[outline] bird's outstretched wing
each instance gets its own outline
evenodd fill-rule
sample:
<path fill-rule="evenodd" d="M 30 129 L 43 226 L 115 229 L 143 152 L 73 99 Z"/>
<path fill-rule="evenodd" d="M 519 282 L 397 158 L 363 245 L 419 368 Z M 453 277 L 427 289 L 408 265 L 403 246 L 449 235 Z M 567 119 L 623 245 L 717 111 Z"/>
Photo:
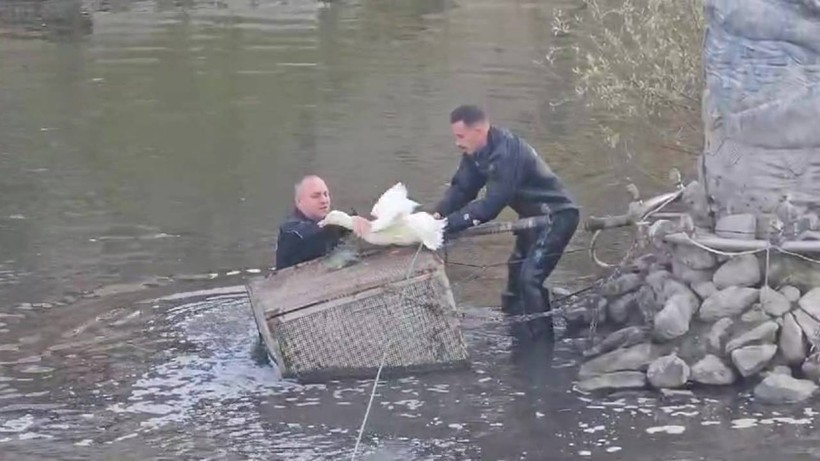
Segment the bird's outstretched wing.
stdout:
<path fill-rule="evenodd" d="M 384 229 L 396 220 L 397 218 L 411 214 L 420 204 L 408 198 L 406 188 L 401 182 L 396 184 L 382 194 L 371 210 L 371 215 L 377 218 L 371 224 L 371 230 L 374 232 Z"/>

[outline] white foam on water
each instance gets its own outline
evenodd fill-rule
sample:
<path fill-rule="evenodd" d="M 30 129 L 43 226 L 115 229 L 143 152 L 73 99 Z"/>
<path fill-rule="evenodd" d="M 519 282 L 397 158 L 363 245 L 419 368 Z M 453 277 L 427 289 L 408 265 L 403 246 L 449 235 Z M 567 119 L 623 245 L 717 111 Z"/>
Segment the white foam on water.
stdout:
<path fill-rule="evenodd" d="M 46 439 L 52 439 L 55 437 L 51 435 L 32 432 L 27 432 L 19 434 L 19 440 L 23 440 Z"/>
<path fill-rule="evenodd" d="M 289 389 L 304 389 L 304 387 L 281 380 L 275 367 L 261 366 L 254 361 L 249 352 L 257 338 L 254 334 L 256 329 L 244 296 L 232 300 L 208 300 L 177 307 L 168 312 L 169 316 L 179 316 L 180 322 L 177 327 L 187 340 L 200 346 L 201 352 L 183 353 L 146 371 L 131 386 L 131 393 L 124 401 L 113 403 L 107 409 L 117 413 L 131 413 L 144 415 L 148 419 L 140 423 L 143 428 L 155 429 L 170 423 L 177 423 L 189 420 L 202 403 L 224 402 L 229 401 L 234 405 L 244 397 L 270 395 Z M 237 286 L 206 291 L 211 295 L 238 292 Z M 204 294 L 202 292 L 186 293 L 187 297 Z M 306 402 L 308 406 L 316 402 Z"/>
<path fill-rule="evenodd" d="M 160 301 L 169 301 L 182 300 L 202 297 L 207 296 L 233 294 L 243 294 L 247 293 L 246 287 L 242 285 L 235 286 L 231 286 L 200 290 L 173 294 L 162 297 L 142 301 L 142 303 L 154 303 Z"/>
<path fill-rule="evenodd" d="M 593 433 L 606 430 L 605 429 L 605 426 L 601 425 L 599 425 L 594 427 L 585 429 L 583 431 L 587 433 Z"/>
<path fill-rule="evenodd" d="M 423 406 L 425 404 L 421 400 L 410 399 L 408 400 L 404 400 L 393 402 L 395 405 L 399 405 L 406 406 L 408 410 L 414 411 Z"/>
<path fill-rule="evenodd" d="M 19 418 L 9 420 L 4 423 L 0 428 L 0 433 L 20 433 L 25 431 L 30 428 L 34 425 L 35 420 L 33 416 L 28 414 Z"/>
<path fill-rule="evenodd" d="M 662 426 L 650 427 L 646 429 L 646 432 L 650 434 L 660 433 L 664 433 L 676 435 L 681 434 L 685 432 L 685 427 L 677 425 L 668 425 L 666 426 Z"/>
<path fill-rule="evenodd" d="M 606 448 L 606 452 L 609 453 L 614 453 L 622 450 L 622 448 L 618 446 L 613 446 Z"/>
<path fill-rule="evenodd" d="M 79 441 L 73 444 L 76 446 L 82 447 L 89 446 L 93 444 L 93 440 L 91 439 L 84 439 L 80 441 Z"/>
<path fill-rule="evenodd" d="M 758 420 L 755 418 L 743 418 L 739 419 L 731 420 L 733 429 L 740 429 L 751 428 L 757 426 Z"/>
<path fill-rule="evenodd" d="M 719 421 L 702 421 L 701 424 L 703 426 L 710 426 L 715 425 L 719 425 L 722 423 Z"/>
<path fill-rule="evenodd" d="M 805 418 L 797 419 L 789 417 L 776 417 L 771 419 L 775 422 L 778 422 L 783 424 L 800 425 L 807 425 L 813 422 L 810 418 Z"/>
<path fill-rule="evenodd" d="M 580 456 L 591 456 L 592 454 L 592 452 L 587 450 L 582 450 L 578 452 L 579 457 Z"/>

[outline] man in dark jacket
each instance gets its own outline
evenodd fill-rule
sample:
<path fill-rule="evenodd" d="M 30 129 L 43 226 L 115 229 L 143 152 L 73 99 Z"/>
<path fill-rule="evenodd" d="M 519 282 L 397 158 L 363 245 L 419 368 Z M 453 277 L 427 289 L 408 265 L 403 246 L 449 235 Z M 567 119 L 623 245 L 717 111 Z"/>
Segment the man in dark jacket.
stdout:
<path fill-rule="evenodd" d="M 492 125 L 481 109 L 475 106 L 465 105 L 453 110 L 450 115 L 452 131 L 458 148 L 463 152 L 460 164 L 442 200 L 436 207 L 436 214 L 447 218 L 447 233 L 455 233 L 475 225 L 495 219 L 506 206 L 510 206 L 520 217 L 549 216 L 550 222 L 548 226 L 518 232 L 513 252 L 508 261 L 509 272 L 507 290 L 502 297 L 502 306 L 505 311 L 515 314 L 528 314 L 548 311 L 550 307 L 548 292 L 543 286 L 545 280 L 556 266 L 579 223 L 579 209 L 557 175 L 549 167 L 532 146 L 508 130 Z M 528 323 L 532 334 L 536 336 L 544 332 L 552 333 L 552 322 L 548 319 Z M 485 198 L 475 200 L 479 191 L 486 186 Z"/>
<path fill-rule="evenodd" d="M 295 208 L 285 221 L 280 227 L 276 252 L 276 268 L 281 269 L 324 256 L 337 246 L 342 237 L 348 234 L 348 230 L 335 226 L 319 227 L 318 222 L 322 220 L 331 209 L 331 199 L 328 187 L 320 177 L 314 175 L 310 175 L 303 178 L 295 187 Z M 367 227 L 367 221 L 360 217 L 354 216 L 354 231 L 358 236 Z"/>

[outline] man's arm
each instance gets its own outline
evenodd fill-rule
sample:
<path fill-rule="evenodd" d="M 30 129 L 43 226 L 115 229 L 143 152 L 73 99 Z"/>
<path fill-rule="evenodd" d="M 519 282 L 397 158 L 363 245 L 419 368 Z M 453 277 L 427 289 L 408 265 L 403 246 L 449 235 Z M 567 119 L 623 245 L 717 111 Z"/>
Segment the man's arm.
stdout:
<path fill-rule="evenodd" d="M 448 190 L 445 192 L 444 197 L 435 208 L 435 212 L 441 216 L 445 216 L 462 207 L 475 198 L 480 190 L 485 184 L 485 180 L 472 162 L 468 156 L 464 155 L 455 174 L 452 178 Z"/>
<path fill-rule="evenodd" d="M 520 158 L 515 152 L 511 151 L 505 146 L 501 146 L 491 155 L 487 185 L 487 193 L 483 199 L 473 201 L 464 207 L 447 215 L 447 232 L 452 233 L 458 232 L 474 225 L 474 221 L 482 223 L 492 220 L 509 204 L 513 197 L 521 177 Z"/>

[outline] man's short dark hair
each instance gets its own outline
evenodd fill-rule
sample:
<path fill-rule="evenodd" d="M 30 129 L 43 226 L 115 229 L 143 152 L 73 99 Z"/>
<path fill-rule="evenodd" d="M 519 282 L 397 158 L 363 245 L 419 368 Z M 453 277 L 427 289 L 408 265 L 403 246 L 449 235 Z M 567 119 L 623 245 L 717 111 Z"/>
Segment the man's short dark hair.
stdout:
<path fill-rule="evenodd" d="M 460 121 L 469 126 L 486 120 L 486 115 L 477 105 L 460 105 L 451 112 L 450 117 L 451 124 L 456 123 Z"/>

